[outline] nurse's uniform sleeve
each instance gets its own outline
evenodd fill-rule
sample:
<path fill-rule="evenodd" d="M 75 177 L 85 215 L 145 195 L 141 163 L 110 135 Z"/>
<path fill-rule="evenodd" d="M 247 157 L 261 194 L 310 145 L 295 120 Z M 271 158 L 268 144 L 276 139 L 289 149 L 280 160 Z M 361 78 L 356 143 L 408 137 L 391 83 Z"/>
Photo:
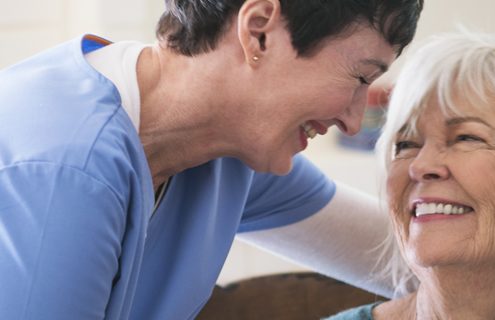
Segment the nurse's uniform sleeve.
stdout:
<path fill-rule="evenodd" d="M 270 229 L 241 233 L 237 237 L 241 240 L 323 274 L 386 297 L 392 297 L 394 293 L 396 280 L 391 273 L 382 274 L 383 268 L 390 259 L 396 259 L 396 267 L 400 269 L 402 273 L 408 273 L 408 269 L 404 261 L 400 258 L 389 224 L 389 219 L 384 209 L 376 198 L 341 183 L 333 182 L 335 190 L 330 201 L 307 218 L 292 224 Z M 417 286 L 416 279 L 411 278 L 407 286 L 413 289 Z M 305 201 L 312 201 L 309 197 Z"/>
<path fill-rule="evenodd" d="M 0 170 L 0 319 L 103 319 L 111 297 L 112 283 L 119 274 L 119 260 L 122 239 L 125 227 L 125 209 L 121 200 L 108 186 L 77 169 L 48 163 L 26 162 Z"/>

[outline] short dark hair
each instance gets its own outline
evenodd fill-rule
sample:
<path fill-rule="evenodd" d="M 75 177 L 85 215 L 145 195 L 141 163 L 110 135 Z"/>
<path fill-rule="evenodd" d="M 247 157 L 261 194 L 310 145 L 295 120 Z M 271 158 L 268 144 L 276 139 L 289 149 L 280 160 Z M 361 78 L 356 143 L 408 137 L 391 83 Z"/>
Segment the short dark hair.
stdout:
<path fill-rule="evenodd" d="M 281 10 L 291 36 L 293 46 L 300 56 L 308 56 L 314 51 L 322 40 L 340 35 L 357 22 L 367 22 L 382 34 L 388 43 L 396 48 L 399 54 L 404 47 L 412 41 L 423 4 L 423 0 L 280 0 Z M 227 28 L 233 14 L 237 13 L 245 0 L 165 0 L 165 11 L 159 21 L 156 32 L 158 39 L 166 41 L 168 47 L 179 53 L 190 56 L 202 53 L 214 49 L 219 39 L 224 33 Z"/>

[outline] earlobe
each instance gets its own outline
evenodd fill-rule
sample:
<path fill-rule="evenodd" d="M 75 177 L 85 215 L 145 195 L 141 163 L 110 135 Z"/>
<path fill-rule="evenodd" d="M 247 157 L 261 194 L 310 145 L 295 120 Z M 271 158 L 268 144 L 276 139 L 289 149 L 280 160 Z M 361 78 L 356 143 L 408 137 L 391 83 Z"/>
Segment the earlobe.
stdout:
<path fill-rule="evenodd" d="M 273 29 L 275 24 L 280 18 L 280 5 L 279 0 L 246 0 L 239 12 L 238 17 L 238 37 L 244 53 L 246 62 L 253 66 L 257 64 L 263 57 L 267 48 L 266 45 L 267 37 Z"/>

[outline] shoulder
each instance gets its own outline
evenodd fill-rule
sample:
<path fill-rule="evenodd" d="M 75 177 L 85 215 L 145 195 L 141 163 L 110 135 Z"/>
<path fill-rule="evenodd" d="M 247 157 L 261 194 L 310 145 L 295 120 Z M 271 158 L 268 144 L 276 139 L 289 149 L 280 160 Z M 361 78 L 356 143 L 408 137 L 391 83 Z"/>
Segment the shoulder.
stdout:
<path fill-rule="evenodd" d="M 2 104 L 0 111 L 0 144 L 2 148 L 0 155 L 0 169 L 13 168 L 21 164 L 36 163 L 40 167 L 47 168 L 51 165 L 72 172 L 72 177 L 84 177 L 89 181 L 97 181 L 108 187 L 124 201 L 132 194 L 143 196 L 153 193 L 151 179 L 145 155 L 137 133 L 130 119 L 122 107 L 120 97 L 114 85 L 90 66 L 84 58 L 82 39 L 79 38 L 41 53 L 0 72 L 0 100 Z"/>
<path fill-rule="evenodd" d="M 0 111 L 0 144 L 3 150 L 0 156 L 0 168 L 22 162 L 33 161 L 49 162 L 82 170 L 94 170 L 99 166 L 92 166 L 95 160 L 104 164 L 103 159 L 108 159 L 108 166 L 140 162 L 145 158 L 137 133 L 121 104 L 120 96 L 114 85 L 90 66 L 85 60 L 82 47 L 84 40 L 78 38 L 41 53 L 0 72 L 0 100 L 2 104 Z"/>
<path fill-rule="evenodd" d="M 86 64 L 82 52 L 77 50 L 80 41 L 75 40 L 45 51 L 0 72 L 0 100 L 2 104 L 0 111 L 0 143 L 3 148 L 0 158 L 0 166 L 6 166 L 17 162 L 33 160 L 63 163 L 76 167 L 85 161 L 84 154 L 90 151 L 95 141 L 120 108 L 120 99 L 113 86 L 108 83 Z M 70 158 L 74 154 L 73 150 L 77 150 L 77 156 Z"/>
<path fill-rule="evenodd" d="M 370 304 L 361 306 L 346 310 L 339 313 L 326 319 L 327 320 L 374 320 L 372 312 L 374 308 L 378 306 L 382 302 L 377 302 Z"/>
<path fill-rule="evenodd" d="M 143 149 L 130 121 L 126 119 L 123 111 L 119 108 L 119 112 L 114 112 L 110 114 L 103 110 L 91 112 L 80 112 L 76 110 L 59 110 L 63 115 L 47 110 L 43 116 L 34 115 L 18 116 L 12 117 L 11 126 L 7 125 L 0 128 L 0 143 L 3 147 L 0 157 L 0 169 L 26 163 L 49 163 L 57 166 L 71 168 L 78 170 L 110 185 L 115 185 L 109 181 L 120 179 L 122 186 L 129 185 L 129 181 L 125 181 L 129 176 L 138 172 L 141 176 L 149 173 Z M 34 119 L 39 117 L 39 123 Z"/>

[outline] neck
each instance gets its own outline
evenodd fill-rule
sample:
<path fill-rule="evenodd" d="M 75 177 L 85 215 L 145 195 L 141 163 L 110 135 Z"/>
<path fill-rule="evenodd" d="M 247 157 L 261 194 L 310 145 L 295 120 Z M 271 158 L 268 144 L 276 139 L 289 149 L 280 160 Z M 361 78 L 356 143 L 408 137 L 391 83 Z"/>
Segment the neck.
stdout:
<path fill-rule="evenodd" d="M 158 46 L 145 50 L 139 58 L 137 70 L 141 101 L 141 112 L 140 137 L 146 154 L 153 179 L 153 183 L 156 188 L 171 176 L 186 169 L 197 166 L 218 157 L 229 155 L 229 149 L 224 138 L 226 134 L 221 129 L 222 108 L 228 103 L 224 99 L 228 97 L 227 92 L 212 92 L 211 88 L 220 88 L 224 89 L 228 86 L 221 77 L 212 78 L 212 75 L 223 74 L 210 68 L 215 68 L 215 64 L 206 58 L 198 57 L 191 58 L 175 54 Z"/>
<path fill-rule="evenodd" d="M 428 319 L 469 319 L 473 320 L 480 319 L 491 319 L 495 313 L 495 305 L 493 302 L 495 295 L 495 271 L 493 266 L 487 266 L 483 267 L 470 265 L 461 268 L 457 266 L 439 267 L 424 269 L 418 276 L 421 280 L 421 284 L 417 294 L 416 304 L 417 320 Z"/>

